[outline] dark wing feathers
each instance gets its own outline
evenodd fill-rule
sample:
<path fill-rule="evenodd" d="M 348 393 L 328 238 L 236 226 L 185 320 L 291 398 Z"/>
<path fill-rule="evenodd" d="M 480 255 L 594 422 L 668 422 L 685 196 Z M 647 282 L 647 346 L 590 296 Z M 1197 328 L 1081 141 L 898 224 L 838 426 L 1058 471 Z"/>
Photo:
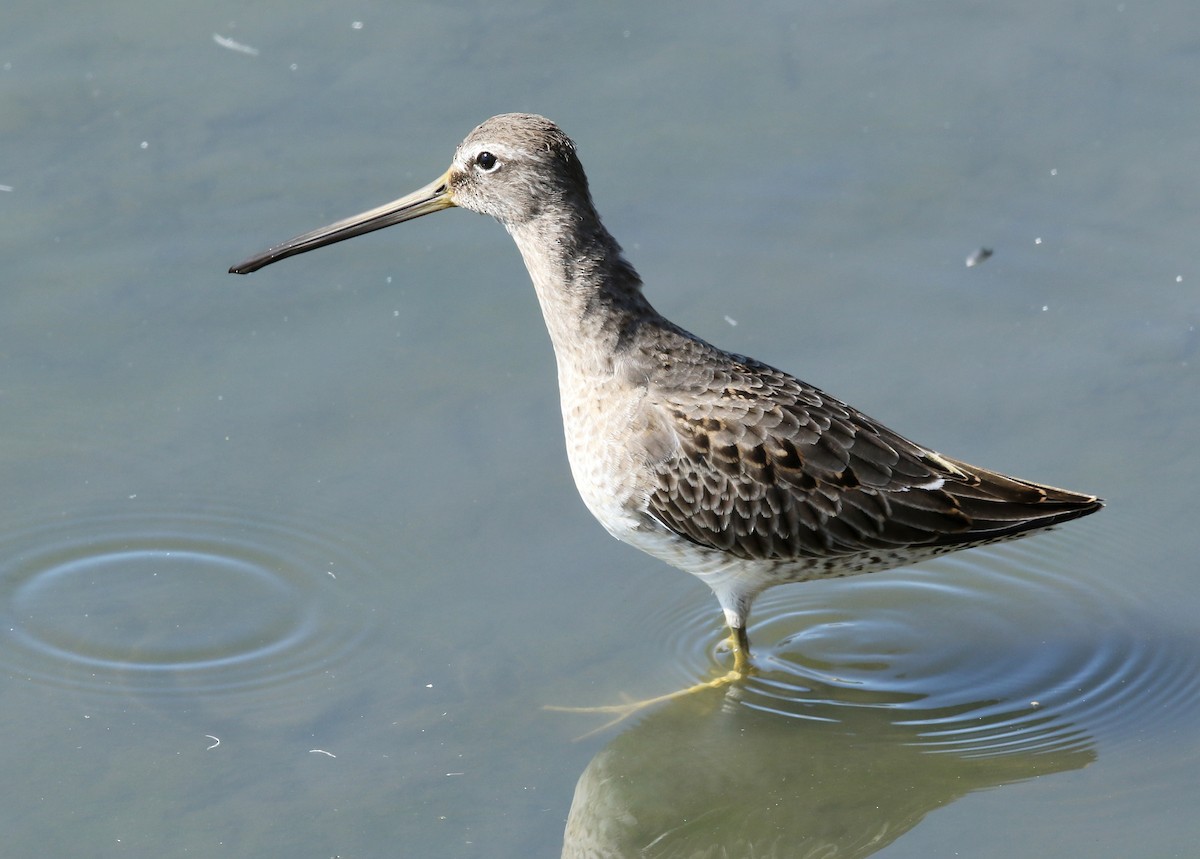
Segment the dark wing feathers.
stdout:
<path fill-rule="evenodd" d="M 696 543 L 748 559 L 787 559 L 843 556 L 915 546 L 949 546 L 992 541 L 1085 515 L 1102 506 L 1096 498 L 1030 483 L 955 461 L 916 445 L 855 410 L 784 373 L 749 359 L 734 356 L 714 373 L 710 362 L 694 384 L 680 384 L 680 373 L 672 374 L 672 385 L 652 391 L 647 406 L 658 409 L 659 426 L 674 439 L 659 448 L 670 452 L 651 465 L 655 483 L 649 497 L 649 514 L 667 528 Z"/>

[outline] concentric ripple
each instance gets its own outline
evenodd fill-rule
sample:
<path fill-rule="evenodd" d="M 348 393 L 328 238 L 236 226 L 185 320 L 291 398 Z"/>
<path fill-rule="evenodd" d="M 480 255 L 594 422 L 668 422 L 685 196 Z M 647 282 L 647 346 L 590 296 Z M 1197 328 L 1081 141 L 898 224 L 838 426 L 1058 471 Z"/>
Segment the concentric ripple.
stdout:
<path fill-rule="evenodd" d="M 12 675 L 50 684 L 126 693 L 229 692 L 286 683 L 324 670 L 344 657 L 372 627 L 369 568 L 341 541 L 325 535 L 319 523 L 269 520 L 240 511 L 166 512 L 130 508 L 119 513 L 70 515 L 13 529 L 0 537 L 0 664 Z"/>
<path fill-rule="evenodd" d="M 977 756 L 1084 749 L 1102 738 L 1107 742 L 1133 739 L 1162 721 L 1193 712 L 1200 700 L 1200 657 L 1192 637 L 1167 629 L 1130 595 L 1099 584 L 1089 573 L 1088 553 L 1060 538 L 980 550 L 945 558 L 904 572 L 774 589 L 757 601 L 750 634 L 759 671 L 737 691 L 742 705 L 788 717 L 838 722 L 853 721 L 855 710 L 889 711 L 900 741 L 932 751 Z M 671 645 L 697 677 L 711 671 L 714 643 L 720 639 L 719 615 L 711 601 L 699 601 L 668 621 L 677 632 Z"/>

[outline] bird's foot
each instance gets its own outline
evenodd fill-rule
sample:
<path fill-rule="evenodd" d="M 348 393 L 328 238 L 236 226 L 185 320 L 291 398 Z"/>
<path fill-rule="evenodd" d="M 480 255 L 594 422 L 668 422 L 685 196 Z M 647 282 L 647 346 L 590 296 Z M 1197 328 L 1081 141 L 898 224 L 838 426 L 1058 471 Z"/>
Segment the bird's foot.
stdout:
<path fill-rule="evenodd" d="M 573 707 L 546 705 L 544 709 L 556 712 L 581 713 L 598 713 L 612 715 L 610 720 L 575 739 L 582 739 L 592 736 L 618 724 L 634 715 L 654 706 L 685 697 L 693 694 L 726 687 L 743 680 L 755 670 L 745 658 L 735 660 L 735 667 L 721 676 L 668 693 L 641 700 L 628 700 L 618 704 L 587 707 Z"/>
<path fill-rule="evenodd" d="M 756 671 L 750 659 L 750 645 L 744 626 L 731 627 L 726 644 L 733 655 L 734 665 L 729 671 L 710 680 L 700 682 L 673 692 L 641 700 L 627 700 L 619 704 L 588 707 L 570 707 L 547 705 L 543 709 L 559 712 L 612 714 L 612 718 L 601 726 L 578 737 L 582 739 L 603 731 L 648 708 L 697 693 L 727 687 L 745 679 Z"/>
<path fill-rule="evenodd" d="M 587 707 L 571 707 L 548 705 L 543 709 L 557 712 L 609 714 L 613 717 L 607 722 L 577 738 L 582 739 L 592 736 L 618 724 L 632 716 L 651 707 L 696 693 L 728 686 L 745 677 L 744 673 L 734 669 L 719 677 L 668 693 L 641 700 L 627 700 L 618 704 Z"/>

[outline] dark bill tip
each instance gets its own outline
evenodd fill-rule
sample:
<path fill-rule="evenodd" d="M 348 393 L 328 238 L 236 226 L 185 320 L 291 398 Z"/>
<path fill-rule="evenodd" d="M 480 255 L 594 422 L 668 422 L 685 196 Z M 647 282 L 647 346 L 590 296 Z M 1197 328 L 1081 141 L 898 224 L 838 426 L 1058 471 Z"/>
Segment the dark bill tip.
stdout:
<path fill-rule="evenodd" d="M 286 258 L 441 210 L 455 205 L 449 190 L 448 173 L 426 186 L 390 203 L 300 235 L 286 241 L 229 268 L 229 274 L 248 274 Z"/>

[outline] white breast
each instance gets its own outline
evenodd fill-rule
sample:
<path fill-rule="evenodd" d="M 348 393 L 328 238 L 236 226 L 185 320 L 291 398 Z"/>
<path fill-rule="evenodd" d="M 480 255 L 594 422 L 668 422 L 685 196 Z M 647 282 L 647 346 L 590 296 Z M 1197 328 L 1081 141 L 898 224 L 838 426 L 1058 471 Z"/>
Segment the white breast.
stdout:
<path fill-rule="evenodd" d="M 587 508 L 612 535 L 630 543 L 639 523 L 638 511 L 645 508 L 645 460 L 636 444 L 630 442 L 636 435 L 635 420 L 641 393 L 617 384 L 612 377 L 584 377 L 560 365 L 559 379 L 566 449 L 576 486 Z"/>

